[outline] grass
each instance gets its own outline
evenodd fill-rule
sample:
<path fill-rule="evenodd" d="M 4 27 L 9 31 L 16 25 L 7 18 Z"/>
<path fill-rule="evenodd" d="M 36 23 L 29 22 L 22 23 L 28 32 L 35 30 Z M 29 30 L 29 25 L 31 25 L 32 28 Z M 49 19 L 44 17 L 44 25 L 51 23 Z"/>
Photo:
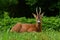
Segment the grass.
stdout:
<path fill-rule="evenodd" d="M 54 31 L 45 31 L 43 32 L 32 32 L 28 33 L 30 32 L 19 33 L 13 32 L 15 33 L 7 32 L 0 32 L 0 40 L 60 40 L 60 32 Z"/>
<path fill-rule="evenodd" d="M 2 18 L 0 21 L 0 40 L 60 40 L 60 32 L 57 31 L 58 30 L 60 29 L 60 24 L 59 26 L 60 22 L 60 18 L 54 17 L 49 17 L 51 18 L 47 17 L 43 17 L 43 26 L 42 24 L 43 28 L 43 32 L 32 32 L 28 33 L 30 32 L 19 33 L 13 32 L 15 33 L 8 32 L 12 26 L 13 25 L 18 22 L 25 23 L 35 23 L 35 19 L 31 18 L 33 19 L 28 18 L 27 20 L 25 17 L 19 18 L 9 18 L 9 16 L 7 16 L 5 15 L 4 21 Z M 53 27 L 54 29 L 58 29 L 55 31 L 51 29 L 53 29 Z M 47 30 L 48 30 L 48 31 L 47 32 Z M 4 31 L 4 32 L 3 33 L 3 31 Z"/>

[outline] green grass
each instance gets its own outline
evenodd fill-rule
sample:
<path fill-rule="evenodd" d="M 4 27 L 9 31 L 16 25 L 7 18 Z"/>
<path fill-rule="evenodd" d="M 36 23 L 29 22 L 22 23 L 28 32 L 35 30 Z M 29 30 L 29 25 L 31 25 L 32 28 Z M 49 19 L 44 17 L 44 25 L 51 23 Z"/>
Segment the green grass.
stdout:
<path fill-rule="evenodd" d="M 0 40 L 60 40 L 60 32 L 54 31 L 45 31 L 43 32 L 27 32 L 21 33 L 17 33 L 13 32 L 15 33 L 7 32 L 1 32 L 0 35 Z"/>
<path fill-rule="evenodd" d="M 10 18 L 10 17 L 5 15 L 4 17 L 6 17 L 4 19 L 0 19 L 0 40 L 60 40 L 60 32 L 58 32 L 60 29 L 60 18 L 56 17 L 43 17 L 43 18 L 42 22 L 43 20 L 42 28 L 43 32 L 28 32 L 20 33 L 12 32 L 14 33 L 9 32 L 10 28 L 14 26 L 12 25 L 14 25 L 18 22 L 25 23 L 35 23 L 36 20 L 33 18 L 29 19 L 31 18 L 26 19 L 25 17 L 19 18 Z"/>

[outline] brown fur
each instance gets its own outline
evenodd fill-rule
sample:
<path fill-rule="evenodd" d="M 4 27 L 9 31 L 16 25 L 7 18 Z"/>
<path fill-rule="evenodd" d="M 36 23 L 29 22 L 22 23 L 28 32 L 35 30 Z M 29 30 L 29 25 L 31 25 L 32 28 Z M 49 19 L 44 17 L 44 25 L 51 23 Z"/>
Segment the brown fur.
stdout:
<path fill-rule="evenodd" d="M 36 26 L 36 24 L 24 24 L 16 23 L 18 24 L 14 25 L 10 31 L 13 32 L 35 32 L 36 31 L 37 33 L 38 29 Z"/>

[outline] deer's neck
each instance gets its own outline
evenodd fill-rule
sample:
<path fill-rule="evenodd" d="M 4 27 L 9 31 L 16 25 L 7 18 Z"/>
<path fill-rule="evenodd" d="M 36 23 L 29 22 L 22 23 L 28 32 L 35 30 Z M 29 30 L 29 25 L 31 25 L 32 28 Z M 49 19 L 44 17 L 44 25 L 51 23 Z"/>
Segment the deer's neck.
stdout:
<path fill-rule="evenodd" d="M 38 23 L 36 24 L 39 32 L 43 31 L 42 30 L 42 23 Z"/>

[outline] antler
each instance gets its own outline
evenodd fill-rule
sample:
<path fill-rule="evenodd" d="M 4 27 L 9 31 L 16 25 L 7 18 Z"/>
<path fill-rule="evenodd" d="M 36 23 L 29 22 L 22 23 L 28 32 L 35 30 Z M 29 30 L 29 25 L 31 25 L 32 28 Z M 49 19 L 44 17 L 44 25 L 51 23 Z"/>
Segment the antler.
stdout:
<path fill-rule="evenodd" d="M 41 8 L 39 6 L 39 13 L 37 7 L 36 9 L 36 14 L 39 15 L 41 14 Z"/>
<path fill-rule="evenodd" d="M 36 13 L 38 16 L 38 10 L 36 6 Z"/>
<path fill-rule="evenodd" d="M 39 16 L 41 13 L 41 8 L 39 6 Z"/>

